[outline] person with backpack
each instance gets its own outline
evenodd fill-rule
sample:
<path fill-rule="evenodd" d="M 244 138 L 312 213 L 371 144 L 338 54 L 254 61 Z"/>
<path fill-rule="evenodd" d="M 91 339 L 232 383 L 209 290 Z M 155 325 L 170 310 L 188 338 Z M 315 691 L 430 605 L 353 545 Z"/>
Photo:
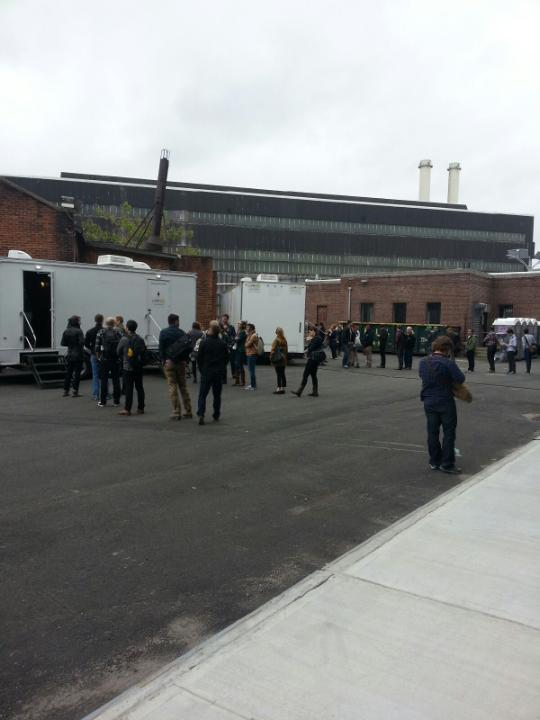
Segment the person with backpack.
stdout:
<path fill-rule="evenodd" d="M 487 353 L 487 357 L 489 365 L 489 373 L 496 373 L 495 364 L 495 356 L 499 345 L 499 341 L 494 327 L 492 327 L 490 331 L 486 334 L 483 343 L 486 348 Z"/>
<path fill-rule="evenodd" d="M 92 371 L 92 400 L 99 400 L 100 390 L 100 366 L 95 349 L 97 334 L 103 329 L 103 321 L 104 319 L 102 314 L 96 314 L 94 319 L 95 323 L 94 327 L 90 329 L 86 332 L 84 345 L 90 355 L 90 359 Z"/>
<path fill-rule="evenodd" d="M 231 374 L 234 379 L 235 376 L 236 368 L 234 364 L 235 360 L 235 355 L 231 352 L 234 344 L 235 343 L 236 333 L 235 327 L 229 324 L 229 315 L 225 313 L 221 316 L 220 331 L 221 339 L 226 343 L 228 350 L 228 355 L 231 367 Z M 227 385 L 227 369 L 225 366 L 225 372 L 223 382 Z"/>
<path fill-rule="evenodd" d="M 128 320 L 126 324 L 126 333 L 121 339 L 118 345 L 118 355 L 122 362 L 125 393 L 125 407 L 118 414 L 122 416 L 130 416 L 133 402 L 133 392 L 135 387 L 137 393 L 137 414 L 144 414 L 145 404 L 145 393 L 143 383 L 143 370 L 145 359 L 146 349 L 146 345 L 143 339 L 136 332 L 138 326 L 136 320 Z"/>
<path fill-rule="evenodd" d="M 187 335 L 188 335 L 195 349 L 197 342 L 204 334 L 202 330 L 199 322 L 195 321 L 192 324 L 192 328 L 188 331 Z M 196 353 L 193 351 L 190 356 L 192 379 L 193 377 L 193 383 L 197 385 L 197 366 Z"/>
<path fill-rule="evenodd" d="M 317 372 L 319 365 L 327 358 L 323 349 L 322 339 L 313 328 L 308 332 L 308 344 L 306 350 L 307 361 L 299 388 L 290 392 L 300 398 L 307 384 L 308 377 L 311 377 L 312 383 L 312 391 L 309 396 L 318 397 L 318 383 Z"/>
<path fill-rule="evenodd" d="M 101 369 L 100 400 L 97 407 L 105 407 L 107 403 L 108 385 L 109 376 L 111 377 L 113 386 L 113 403 L 116 408 L 120 405 L 120 398 L 121 392 L 119 372 L 118 345 L 122 337 L 115 325 L 115 321 L 113 317 L 108 317 L 105 322 L 105 327 L 97 333 L 95 346 L 96 356 L 99 360 Z"/>
<path fill-rule="evenodd" d="M 379 368 L 385 368 L 386 362 L 386 349 L 389 333 L 388 329 L 384 326 L 379 329 L 379 341 L 380 363 Z"/>
<path fill-rule="evenodd" d="M 256 332 L 255 324 L 247 323 L 246 330 L 245 351 L 247 359 L 247 363 L 250 376 L 250 384 L 244 389 L 249 390 L 256 390 L 256 363 L 259 352 L 259 338 Z"/>
<path fill-rule="evenodd" d="M 228 346 L 221 338 L 221 329 L 218 321 L 211 321 L 205 336 L 200 341 L 197 357 L 197 361 L 201 376 L 199 391 L 197 415 L 199 419 L 198 424 L 201 426 L 205 424 L 206 400 L 211 388 L 213 395 L 213 418 L 215 422 L 219 421 L 221 414 L 221 400 L 223 372 L 224 367 L 226 368 L 228 357 Z"/>
<path fill-rule="evenodd" d="M 74 388 L 73 389 L 72 397 L 79 397 L 79 386 L 84 354 L 84 336 L 80 327 L 80 318 L 77 316 L 71 316 L 68 321 L 67 327 L 62 336 L 61 343 L 62 347 L 67 347 L 66 362 L 66 371 L 64 383 L 64 391 L 63 396 L 68 398 L 70 387 Z"/>
<path fill-rule="evenodd" d="M 340 334 L 340 345 L 343 352 L 342 367 L 348 370 L 349 366 L 349 353 L 354 350 L 355 333 L 349 323 L 346 321 Z"/>
<path fill-rule="evenodd" d="M 171 420 L 178 420 L 182 419 L 182 410 L 178 392 L 179 389 L 184 409 L 183 418 L 193 418 L 191 400 L 186 383 L 186 365 L 194 349 L 194 344 L 192 340 L 180 327 L 180 317 L 172 312 L 168 317 L 168 327 L 161 330 L 159 337 L 159 353 L 168 387 L 172 409 Z"/>
<path fill-rule="evenodd" d="M 273 394 L 285 394 L 287 385 L 285 371 L 287 365 L 288 355 L 288 344 L 284 334 L 283 328 L 277 326 L 276 331 L 276 336 L 272 344 L 270 354 L 270 361 L 276 373 L 277 381 L 277 388 Z"/>

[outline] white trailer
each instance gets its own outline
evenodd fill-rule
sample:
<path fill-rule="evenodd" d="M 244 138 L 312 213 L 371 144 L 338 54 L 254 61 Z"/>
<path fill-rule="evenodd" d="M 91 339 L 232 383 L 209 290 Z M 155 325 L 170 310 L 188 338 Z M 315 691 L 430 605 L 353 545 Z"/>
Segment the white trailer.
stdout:
<path fill-rule="evenodd" d="M 137 321 L 139 334 L 145 339 L 149 349 L 157 349 L 160 328 L 167 326 L 167 315 L 172 312 L 180 314 L 182 327 L 190 327 L 196 316 L 196 274 L 151 269 L 143 263 L 135 263 L 129 258 L 118 256 L 102 256 L 96 265 L 33 259 L 21 251 L 10 251 L 9 256 L 0 258 L 0 367 L 25 365 L 33 354 L 57 351 L 61 356 L 67 351 L 59 344 L 69 316 L 80 315 L 83 332 L 94 326 L 94 314 L 101 313 L 105 316 L 123 315 L 124 320 L 133 319 Z"/>
<path fill-rule="evenodd" d="M 224 292 L 221 298 L 221 312 L 229 314 L 231 323 L 235 325 L 241 319 L 255 324 L 258 335 L 264 339 L 266 353 L 270 351 L 276 327 L 282 327 L 288 343 L 289 354 L 301 356 L 304 352 L 305 283 L 279 282 L 278 275 L 258 275 L 256 282 L 249 278 L 243 278 L 237 286 Z"/>

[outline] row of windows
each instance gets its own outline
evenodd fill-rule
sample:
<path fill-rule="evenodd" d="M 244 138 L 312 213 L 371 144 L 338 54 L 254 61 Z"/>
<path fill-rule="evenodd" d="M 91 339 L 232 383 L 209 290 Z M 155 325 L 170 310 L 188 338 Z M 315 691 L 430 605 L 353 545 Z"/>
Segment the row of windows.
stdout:
<path fill-rule="evenodd" d="M 316 232 L 330 232 L 352 234 L 377 235 L 441 239 L 509 243 L 525 245 L 525 235 L 521 233 L 491 231 L 465 230 L 446 228 L 365 223 L 315 219 L 292 218 L 224 213 L 214 213 L 194 211 L 175 211 L 171 213 L 172 219 L 182 223 L 221 225 L 260 229 L 311 231 Z"/>
<path fill-rule="evenodd" d="M 334 277 L 349 273 L 355 274 L 380 270 L 427 269 L 452 269 L 464 267 L 469 269 L 496 272 L 511 271 L 515 270 L 515 264 L 473 260 L 462 261 L 454 259 L 439 258 L 356 256 L 325 255 L 319 254 L 285 253 L 250 250 L 230 250 L 210 248 L 200 248 L 201 254 L 212 256 L 216 270 L 234 272 L 268 272 L 291 274 L 302 273 L 308 276 L 317 274 Z"/>
<path fill-rule="evenodd" d="M 436 325 L 441 323 L 441 302 L 428 302 L 426 306 L 425 320 L 427 325 Z M 393 304 L 393 323 L 403 324 L 407 322 L 407 303 L 398 302 Z M 360 303 L 360 322 L 372 322 L 374 315 L 374 303 Z"/>
<path fill-rule="evenodd" d="M 337 221 L 236 214 L 232 213 L 215 213 L 195 211 L 167 211 L 167 216 L 176 223 L 219 225 L 257 229 L 289 230 L 353 234 L 376 235 L 438 239 L 511 243 L 518 246 L 526 244 L 525 234 L 508 232 L 468 230 L 426 227 Z M 83 213 L 89 216 L 99 211 L 118 216 L 121 208 L 115 205 L 84 204 Z M 144 217 L 151 211 L 147 208 L 131 207 L 132 217 Z"/>

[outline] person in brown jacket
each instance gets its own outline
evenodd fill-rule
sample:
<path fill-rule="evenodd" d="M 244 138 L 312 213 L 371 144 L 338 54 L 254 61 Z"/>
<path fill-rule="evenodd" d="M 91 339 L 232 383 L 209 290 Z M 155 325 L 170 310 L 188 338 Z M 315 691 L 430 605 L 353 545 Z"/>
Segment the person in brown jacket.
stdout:
<path fill-rule="evenodd" d="M 252 323 L 248 323 L 246 329 L 247 335 L 245 343 L 245 350 L 250 378 L 250 384 L 244 389 L 249 390 L 256 390 L 256 362 L 258 354 L 258 343 L 259 339 L 255 327 Z"/>
<path fill-rule="evenodd" d="M 276 331 L 276 336 L 271 346 L 270 361 L 276 373 L 277 379 L 277 388 L 273 394 L 285 394 L 286 381 L 285 369 L 287 365 L 288 349 L 287 339 L 285 338 L 283 328 L 277 326 Z"/>

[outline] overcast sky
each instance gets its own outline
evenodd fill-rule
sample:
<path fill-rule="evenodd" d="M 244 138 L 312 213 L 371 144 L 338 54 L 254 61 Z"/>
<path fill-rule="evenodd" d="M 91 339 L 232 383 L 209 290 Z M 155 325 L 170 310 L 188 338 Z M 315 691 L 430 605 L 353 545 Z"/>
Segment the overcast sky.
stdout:
<path fill-rule="evenodd" d="M 64 171 L 156 177 L 160 148 L 171 149 L 171 180 L 414 199 L 418 192 L 418 161 L 427 157 L 434 163 L 431 200 L 446 201 L 447 163 L 458 160 L 462 165 L 460 198 L 470 209 L 535 215 L 540 209 L 540 0 L 333 0 L 211 1 L 139 0 L 0 0 L 0 173 L 55 176 Z"/>

